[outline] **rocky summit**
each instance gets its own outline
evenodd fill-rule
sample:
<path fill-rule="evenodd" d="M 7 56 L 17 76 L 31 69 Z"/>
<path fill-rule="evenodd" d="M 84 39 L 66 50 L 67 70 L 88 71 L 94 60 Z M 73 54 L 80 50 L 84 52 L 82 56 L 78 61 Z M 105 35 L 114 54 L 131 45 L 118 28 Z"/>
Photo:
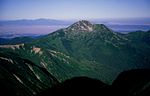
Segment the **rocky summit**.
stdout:
<path fill-rule="evenodd" d="M 112 31 L 103 24 L 93 24 L 90 22 L 86 20 L 82 20 L 80 21 L 79 21 L 71 25 L 67 28 L 66 27 L 65 31 L 72 32 L 91 32 L 100 31 L 98 32 L 105 31 Z"/>
<path fill-rule="evenodd" d="M 82 21 L 79 21 L 73 24 L 66 29 L 69 31 L 79 31 L 84 32 L 82 31 L 86 32 L 90 32 L 93 31 L 93 24 L 92 24 L 88 21 L 84 20 L 80 20 Z"/>

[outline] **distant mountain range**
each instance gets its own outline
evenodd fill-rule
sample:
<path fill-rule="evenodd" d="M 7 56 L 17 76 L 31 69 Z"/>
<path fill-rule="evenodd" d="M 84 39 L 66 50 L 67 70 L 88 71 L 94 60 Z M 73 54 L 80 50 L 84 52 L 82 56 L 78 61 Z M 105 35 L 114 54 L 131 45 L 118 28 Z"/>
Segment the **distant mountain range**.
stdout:
<path fill-rule="evenodd" d="M 25 96 L 31 96 L 39 93 L 46 89 L 56 85 L 68 79 L 75 77 L 85 76 L 90 78 L 94 78 L 100 80 L 105 83 L 111 85 L 112 83 L 117 77 L 120 73 L 127 70 L 136 69 L 150 69 L 150 31 L 142 32 L 144 31 L 139 31 L 127 34 L 123 34 L 115 32 L 103 24 L 93 24 L 90 22 L 85 20 L 81 20 L 73 24 L 66 28 L 58 30 L 50 34 L 44 36 L 40 38 L 32 40 L 32 41 L 19 44 L 9 45 L 0 45 L 0 84 L 2 84 L 6 91 L 10 91 L 12 95 Z M 146 83 L 147 86 L 150 87 L 149 83 Z"/>
<path fill-rule="evenodd" d="M 68 25 L 72 22 L 71 21 L 67 21 L 63 20 L 65 21 L 61 20 L 47 19 L 36 19 L 32 20 L 28 19 L 23 19 L 19 20 L 1 20 L 0 22 L 0 26 L 9 25 L 13 25 L 13 26 L 18 25 L 22 26 L 20 25 L 30 25 L 28 26 L 35 25 Z"/>
<path fill-rule="evenodd" d="M 31 36 L 29 37 L 34 36 L 45 35 L 55 31 L 61 28 L 65 28 L 69 26 L 71 24 L 77 20 L 63 20 L 45 19 L 22 19 L 20 20 L 1 20 L 0 23 L 0 38 L 6 38 L 4 39 L 10 38 L 8 39 L 18 37 Z M 93 19 L 89 20 L 92 21 L 94 23 L 100 24 L 102 23 L 106 25 L 107 25 L 107 27 L 115 31 L 115 32 L 126 33 L 124 34 L 131 32 L 139 30 L 146 31 L 148 31 L 150 28 L 150 22 L 148 18 L 139 18 L 137 19 L 133 18 L 131 19 Z"/>
<path fill-rule="evenodd" d="M 74 19 L 70 20 L 63 20 L 49 19 L 41 18 L 39 19 L 27 19 L 11 20 L 0 20 L 0 26 L 5 25 L 69 25 L 78 20 Z M 150 25 L 150 19 L 148 18 L 120 18 L 116 19 L 110 18 L 104 19 L 105 18 L 101 19 L 90 19 L 90 21 L 92 21 L 94 23 L 98 23 L 98 24 L 102 23 L 108 25 Z"/>

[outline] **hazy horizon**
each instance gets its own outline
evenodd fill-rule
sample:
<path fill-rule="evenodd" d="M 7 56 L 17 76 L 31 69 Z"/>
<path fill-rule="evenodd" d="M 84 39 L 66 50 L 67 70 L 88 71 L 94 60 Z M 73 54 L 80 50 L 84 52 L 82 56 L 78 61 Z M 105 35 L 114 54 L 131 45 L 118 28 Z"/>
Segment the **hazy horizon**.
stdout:
<path fill-rule="evenodd" d="M 0 0 L 0 12 L 1 10 L 0 20 L 8 20 L 27 19 L 33 19 L 44 18 L 48 19 L 65 20 L 79 20 L 84 19 L 88 20 L 91 19 L 106 19 L 129 18 L 150 18 L 150 11 L 149 13 L 150 5 L 149 7 L 150 1 L 148 0 L 118 0 L 120 1 L 116 0 Z"/>
<path fill-rule="evenodd" d="M 142 30 L 146 31 L 150 29 L 150 11 L 149 13 L 150 5 L 150 0 L 0 0 L 0 37 L 12 37 L 28 35 L 40 35 L 47 34 L 56 30 L 60 28 L 63 28 L 71 24 L 80 20 L 88 20 L 93 23 L 104 24 L 115 31 L 122 32 L 129 32 L 138 30 Z M 22 21 L 18 23 L 17 21 L 9 22 L 9 20 L 31 20 L 26 22 Z M 51 19 L 51 22 L 50 20 L 40 21 L 36 22 L 37 19 Z M 14 26 L 9 26 L 9 25 L 13 25 Z M 8 22 L 4 22 L 7 21 L 8 19 Z M 30 25 L 35 25 L 33 26 Z"/>

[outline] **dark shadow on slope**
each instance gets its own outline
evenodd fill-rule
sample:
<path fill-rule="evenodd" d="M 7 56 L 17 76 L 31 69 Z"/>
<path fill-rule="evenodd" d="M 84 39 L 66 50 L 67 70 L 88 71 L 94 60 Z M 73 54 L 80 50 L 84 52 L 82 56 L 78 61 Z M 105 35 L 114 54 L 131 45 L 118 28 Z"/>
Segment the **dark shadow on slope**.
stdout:
<path fill-rule="evenodd" d="M 44 68 L 37 65 L 30 61 L 31 60 L 21 58 L 16 56 L 16 58 L 14 55 L 13 59 L 11 58 L 14 61 L 10 62 L 6 59 L 7 60 L 3 59 L 0 58 L 0 96 L 32 96 L 40 91 L 44 91 L 43 90 L 50 87 L 51 86 L 59 83 L 59 81 Z M 41 78 L 40 80 L 33 74 L 32 70 L 29 69 L 28 65 L 32 65 L 38 71 L 44 76 L 42 80 Z M 14 62 L 16 61 L 15 60 L 18 61 L 19 62 Z M 50 84 L 52 85 L 49 85 Z"/>
<path fill-rule="evenodd" d="M 118 77 L 113 83 L 111 86 L 105 84 L 99 80 L 93 79 L 86 77 L 77 77 L 67 80 L 64 82 L 58 85 L 44 91 L 37 96 L 58 96 L 62 95 L 67 96 L 65 95 L 70 96 L 74 95 L 78 96 L 82 95 L 86 95 L 86 94 L 90 96 L 150 96 L 150 70 L 144 69 L 136 69 L 138 70 L 133 70 L 122 72 Z"/>
<path fill-rule="evenodd" d="M 73 95 L 80 96 L 82 94 L 86 95 L 87 94 L 93 96 L 99 96 L 99 93 L 101 94 L 100 96 L 105 96 L 106 92 L 107 94 L 106 90 L 108 90 L 109 86 L 98 80 L 89 78 L 87 77 L 77 77 L 67 80 L 59 85 L 58 85 L 46 90 L 37 96 L 67 96 L 65 95 L 69 96 L 73 96 L 71 95 L 75 96 Z"/>
<path fill-rule="evenodd" d="M 150 70 L 148 69 L 134 69 L 136 70 L 125 71 L 121 73 L 113 83 L 111 87 L 112 90 L 111 90 L 113 93 L 114 94 L 117 96 L 150 96 Z"/>

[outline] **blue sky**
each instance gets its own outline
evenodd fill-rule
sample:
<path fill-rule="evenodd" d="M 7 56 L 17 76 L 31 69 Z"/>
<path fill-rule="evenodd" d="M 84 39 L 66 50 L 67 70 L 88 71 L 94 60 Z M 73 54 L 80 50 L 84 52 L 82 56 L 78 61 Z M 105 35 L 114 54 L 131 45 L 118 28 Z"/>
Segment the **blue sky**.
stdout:
<path fill-rule="evenodd" d="M 0 19 L 3 20 L 25 19 L 35 19 L 40 18 L 59 19 L 85 19 L 112 18 L 133 18 L 144 17 L 149 18 L 150 16 L 150 11 L 149 13 L 150 7 L 150 0 L 0 0 Z"/>

